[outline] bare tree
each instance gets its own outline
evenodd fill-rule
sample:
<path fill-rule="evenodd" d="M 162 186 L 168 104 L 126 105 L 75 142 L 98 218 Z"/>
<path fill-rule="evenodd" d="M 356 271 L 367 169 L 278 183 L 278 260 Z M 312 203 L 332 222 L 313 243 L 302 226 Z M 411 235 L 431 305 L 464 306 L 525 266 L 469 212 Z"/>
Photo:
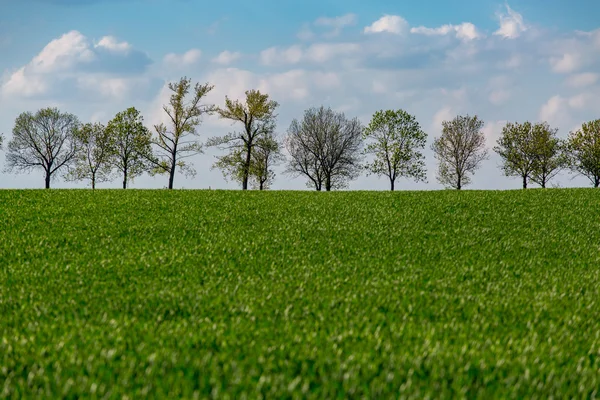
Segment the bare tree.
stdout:
<path fill-rule="evenodd" d="M 50 188 L 51 179 L 57 171 L 67 168 L 73 161 L 77 151 L 77 147 L 74 134 L 79 125 L 78 119 L 74 114 L 62 113 L 56 108 L 43 108 L 36 113 L 26 112 L 21 114 L 17 117 L 13 131 L 13 136 L 8 145 L 8 153 L 6 157 L 7 165 L 6 170 L 28 171 L 39 168 L 45 172 L 45 188 Z"/>
<path fill-rule="evenodd" d="M 122 188 L 126 190 L 129 181 L 149 170 L 148 159 L 152 158 L 151 143 L 151 133 L 144 125 L 143 118 L 137 109 L 131 107 L 126 110 L 118 113 L 108 124 L 106 129 L 110 139 L 110 154 L 109 163 L 123 175 Z"/>
<path fill-rule="evenodd" d="M 196 172 L 192 166 L 183 159 L 202 153 L 202 145 L 194 136 L 199 136 L 195 129 L 201 122 L 201 117 L 205 114 L 211 115 L 216 109 L 213 105 L 199 104 L 214 87 L 207 83 L 202 85 L 198 83 L 194 86 L 192 99 L 186 102 L 186 97 L 190 91 L 191 85 L 191 79 L 184 77 L 177 83 L 169 83 L 169 89 L 173 92 L 168 105 L 162 106 L 169 119 L 170 128 L 163 124 L 154 125 L 156 136 L 151 140 L 158 150 L 148 161 L 154 165 L 152 173 L 164 173 L 169 175 L 168 188 L 173 189 L 174 178 L 177 166 L 189 176 L 193 176 Z"/>
<path fill-rule="evenodd" d="M 567 143 L 567 149 L 569 157 L 569 165 L 571 170 L 587 177 L 592 183 L 595 188 L 600 187 L 600 118 L 583 124 L 581 129 L 570 133 Z"/>
<path fill-rule="evenodd" d="M 302 121 L 294 119 L 289 127 L 286 139 L 286 146 L 291 158 L 288 164 L 287 173 L 297 176 L 304 175 L 309 179 L 308 185 L 313 185 L 317 191 L 321 191 L 324 184 L 326 191 L 346 187 L 349 181 L 358 177 L 360 170 L 363 128 L 358 118 L 347 119 L 343 113 L 322 106 L 318 108 L 311 108 L 305 111 Z"/>
<path fill-rule="evenodd" d="M 470 182 L 469 174 L 473 174 L 483 160 L 488 159 L 488 152 L 485 146 L 485 137 L 481 130 L 485 123 L 476 116 L 458 116 L 450 121 L 442 121 L 443 128 L 441 137 L 434 139 L 432 146 L 435 156 L 439 163 L 438 173 L 437 178 L 439 182 L 452 188 L 459 190 Z"/>
<path fill-rule="evenodd" d="M 100 123 L 88 123 L 81 126 L 75 131 L 74 138 L 77 143 L 78 152 L 74 160 L 74 167 L 65 175 L 65 179 L 71 181 L 90 180 L 92 189 L 96 189 L 96 183 L 110 181 L 112 168 L 110 164 L 111 150 L 111 138 L 110 131 L 106 129 L 104 125 Z"/>
<path fill-rule="evenodd" d="M 233 101 L 226 96 L 225 107 L 217 110 L 220 118 L 243 124 L 243 131 L 235 133 L 230 133 L 222 137 L 211 138 L 208 143 L 209 146 L 216 146 L 223 150 L 229 150 L 228 154 L 218 157 L 215 167 L 221 169 L 225 175 L 229 174 L 234 180 L 241 180 L 243 190 L 247 190 L 249 180 L 251 176 L 251 168 L 253 153 L 256 146 L 260 139 L 274 132 L 276 115 L 275 111 L 278 106 L 277 102 L 269 99 L 269 95 L 256 90 L 249 90 L 245 92 L 246 97 L 245 102 Z"/>

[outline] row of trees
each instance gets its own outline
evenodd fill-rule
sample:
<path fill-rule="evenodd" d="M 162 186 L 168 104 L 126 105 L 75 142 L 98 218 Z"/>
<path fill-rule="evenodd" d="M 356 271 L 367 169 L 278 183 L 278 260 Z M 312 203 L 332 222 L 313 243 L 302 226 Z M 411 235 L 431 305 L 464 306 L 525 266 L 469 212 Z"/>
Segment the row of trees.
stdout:
<path fill-rule="evenodd" d="M 12 138 L 7 145 L 6 170 L 19 172 L 40 169 L 45 172 L 45 187 L 49 189 L 52 178 L 58 174 L 71 181 L 88 180 L 94 189 L 97 184 L 121 176 L 124 189 L 136 177 L 144 173 L 168 175 L 168 189 L 173 188 L 176 171 L 192 177 L 197 173 L 187 159 L 203 152 L 205 146 L 214 146 L 225 151 L 212 166 L 221 170 L 225 178 L 239 182 L 244 190 L 252 186 L 261 190 L 269 188 L 275 178 L 274 166 L 286 161 L 285 174 L 305 177 L 309 186 L 319 191 L 343 188 L 364 170 L 388 179 L 393 191 L 398 177 L 426 182 L 425 158 L 423 152 L 428 137 L 414 117 L 403 110 L 376 111 L 368 125 L 364 127 L 357 118 L 347 118 L 344 114 L 322 106 L 307 109 L 301 119 L 293 119 L 284 138 L 280 139 L 275 134 L 278 103 L 256 89 L 247 91 L 243 102 L 226 97 L 224 107 L 201 103 L 214 86 L 198 83 L 193 87 L 190 79 L 184 77 L 179 82 L 168 84 L 171 91 L 170 102 L 162 107 L 169 123 L 153 125 L 153 132 L 147 128 L 138 110 L 131 108 L 119 113 L 106 125 L 99 123 L 81 123 L 76 116 L 51 108 L 41 109 L 37 113 L 25 112 L 16 118 Z M 595 187 L 600 187 L 600 119 L 586 123 L 564 140 L 557 138 L 557 131 L 544 122 L 507 123 L 494 149 L 502 159 L 501 167 L 505 175 L 521 178 L 525 189 L 531 181 L 543 187 L 561 170 L 568 169 L 589 178 Z M 470 183 L 474 173 L 489 156 L 482 130 L 484 122 L 476 116 L 464 115 L 442 122 L 442 135 L 434 139 L 431 147 L 438 162 L 437 180 L 446 186 L 459 190 Z M 200 143 L 197 129 L 204 115 L 214 115 L 238 125 L 240 129 L 224 136 L 209 138 L 205 144 Z M 286 159 L 283 154 L 284 147 L 289 155 Z M 364 162 L 367 155 L 371 161 Z"/>

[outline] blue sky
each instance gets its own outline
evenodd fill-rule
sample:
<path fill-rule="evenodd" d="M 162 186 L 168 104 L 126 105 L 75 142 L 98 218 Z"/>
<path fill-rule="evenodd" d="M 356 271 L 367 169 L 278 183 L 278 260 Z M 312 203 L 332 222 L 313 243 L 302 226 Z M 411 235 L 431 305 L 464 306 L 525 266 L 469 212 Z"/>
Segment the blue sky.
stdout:
<path fill-rule="evenodd" d="M 161 106 L 167 99 L 166 83 L 184 75 L 216 85 L 208 100 L 220 105 L 226 95 L 240 99 L 245 90 L 256 88 L 267 92 L 280 103 L 278 130 L 283 135 L 292 119 L 301 116 L 304 109 L 322 104 L 360 118 L 366 124 L 375 110 L 402 108 L 415 115 L 431 140 L 440 134 L 441 121 L 459 114 L 478 114 L 486 123 L 484 130 L 489 148 L 493 147 L 505 121 L 545 120 L 558 129 L 562 138 L 585 121 L 600 117 L 600 1 L 516 0 L 507 3 L 488 0 L 424 0 L 416 2 L 381 0 L 309 0 L 300 2 L 267 0 L 214 2 L 191 0 L 0 0 L 0 130 L 8 141 L 17 114 L 53 105 L 78 115 L 82 121 L 106 122 L 117 112 L 133 105 L 142 112 L 149 126 L 163 120 Z M 212 149 L 192 160 L 199 174 L 193 179 L 178 174 L 175 187 L 196 188 L 238 188 L 211 167 L 218 150 Z M 494 152 L 475 175 L 471 189 L 518 189 L 520 180 L 502 176 Z M 40 172 L 18 175 L 0 172 L 0 188 L 41 187 L 44 181 Z M 198 129 L 202 141 L 228 132 L 233 127 L 215 117 L 208 117 Z M 435 159 L 427 148 L 428 183 L 397 182 L 399 189 L 441 189 L 435 178 Z M 387 189 L 386 180 L 365 175 L 350 184 L 350 189 Z M 292 179 L 282 174 L 279 166 L 274 189 L 306 189 L 304 178 Z M 587 180 L 563 172 L 553 183 L 563 186 L 588 186 Z M 139 177 L 131 187 L 164 187 L 166 177 Z M 53 187 L 81 187 L 85 184 L 66 183 L 59 179 Z M 117 179 L 104 187 L 119 187 Z M 0 163 L 4 166 L 4 152 L 0 152 Z"/>

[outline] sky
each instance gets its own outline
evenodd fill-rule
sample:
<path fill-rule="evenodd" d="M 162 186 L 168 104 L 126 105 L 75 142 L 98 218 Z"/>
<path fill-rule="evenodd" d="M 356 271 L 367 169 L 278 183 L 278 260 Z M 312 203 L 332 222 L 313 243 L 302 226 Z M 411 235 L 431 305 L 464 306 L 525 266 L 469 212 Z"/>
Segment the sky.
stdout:
<path fill-rule="evenodd" d="M 490 156 L 477 170 L 468 189 L 518 189 L 521 180 L 503 176 L 499 158 L 492 150 L 506 121 L 548 121 L 562 139 L 586 121 L 600 119 L 600 1 L 591 0 L 513 0 L 509 2 L 486 0 L 432 0 L 410 1 L 374 0 L 306 0 L 302 1 L 238 0 L 215 2 L 191 0 L 0 0 L 0 131 L 5 137 L 4 151 L 0 151 L 0 188 L 39 188 L 44 186 L 42 171 L 20 174 L 4 172 L 6 143 L 10 140 L 15 120 L 20 113 L 51 106 L 77 115 L 82 122 L 108 122 L 116 113 L 133 106 L 141 112 L 148 127 L 166 120 L 162 107 L 168 100 L 168 83 L 187 75 L 195 82 L 215 85 L 205 102 L 223 106 L 225 97 L 242 100 L 246 89 L 260 89 L 279 103 L 277 132 L 282 138 L 294 118 L 301 118 L 305 109 L 324 105 L 367 124 L 376 110 L 403 109 L 415 116 L 428 137 L 426 150 L 427 183 L 398 179 L 397 190 L 435 190 L 444 188 L 436 181 L 436 162 L 429 145 L 441 132 L 442 122 L 458 115 L 476 115 L 485 121 L 484 131 Z M 175 188 L 238 189 L 239 183 L 226 181 L 220 171 L 211 168 L 221 151 L 210 147 L 191 160 L 198 174 L 192 178 L 177 173 Z M 240 128 L 208 115 L 198 128 L 200 142 Z M 273 190 L 307 190 L 306 178 L 285 176 L 283 164 L 277 167 Z M 387 178 L 364 174 L 349 184 L 350 190 L 388 190 Z M 587 179 L 565 171 L 550 182 L 553 187 L 589 186 Z M 143 176 L 132 182 L 131 188 L 164 188 L 167 184 L 168 176 Z M 58 177 L 51 185 L 58 188 L 87 187 L 85 182 L 70 183 Z M 119 178 L 98 187 L 119 188 Z"/>

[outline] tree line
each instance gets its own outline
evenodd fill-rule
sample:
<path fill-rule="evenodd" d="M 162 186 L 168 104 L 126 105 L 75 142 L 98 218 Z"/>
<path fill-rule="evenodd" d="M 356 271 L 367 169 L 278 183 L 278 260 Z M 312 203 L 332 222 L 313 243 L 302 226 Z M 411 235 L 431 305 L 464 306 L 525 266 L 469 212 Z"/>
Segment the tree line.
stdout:
<path fill-rule="evenodd" d="M 244 191 L 250 187 L 261 190 L 270 189 L 275 177 L 273 166 L 285 163 L 285 174 L 294 177 L 304 177 L 308 186 L 318 191 L 344 188 L 364 171 L 388 179 L 392 192 L 398 177 L 427 182 L 424 152 L 427 136 L 414 116 L 403 110 L 381 110 L 376 112 L 367 126 L 363 126 L 358 118 L 347 118 L 344 113 L 321 106 L 307 109 L 301 118 L 293 120 L 282 139 L 276 134 L 277 102 L 258 90 L 247 90 L 243 101 L 226 98 L 223 107 L 202 102 L 215 86 L 197 83 L 192 87 L 191 79 L 184 77 L 177 82 L 169 83 L 170 99 L 163 107 L 168 122 L 154 125 L 152 131 L 145 126 L 143 117 L 134 106 L 119 113 L 105 125 L 100 123 L 82 123 L 75 115 L 52 108 L 41 109 L 35 113 L 25 111 L 16 118 L 11 138 L 6 147 L 6 172 L 24 172 L 36 169 L 44 171 L 45 187 L 49 188 L 53 178 L 58 175 L 69 181 L 88 181 L 94 190 L 99 183 L 121 178 L 124 190 L 137 177 L 145 173 L 167 175 L 169 189 L 173 188 L 176 171 L 192 177 L 197 173 L 187 159 L 213 146 L 223 151 L 212 167 L 221 170 L 225 178 L 240 183 Z M 502 160 L 501 169 L 506 176 L 520 178 L 524 189 L 532 182 L 545 188 L 550 180 L 564 169 L 587 177 L 595 188 L 600 187 L 600 119 L 583 124 L 579 130 L 570 133 L 567 139 L 557 138 L 558 129 L 552 128 L 545 122 L 509 122 L 503 128 L 494 150 Z M 436 178 L 444 186 L 459 190 L 469 184 L 476 171 L 489 156 L 483 132 L 484 122 L 476 116 L 460 115 L 451 120 L 442 122 L 442 134 L 434 139 L 431 148 L 438 162 Z M 222 136 L 209 138 L 205 144 L 200 143 L 197 129 L 204 116 L 215 115 L 222 119 L 230 121 L 240 129 Z M 5 138 L 0 134 L 0 150 Z"/>

